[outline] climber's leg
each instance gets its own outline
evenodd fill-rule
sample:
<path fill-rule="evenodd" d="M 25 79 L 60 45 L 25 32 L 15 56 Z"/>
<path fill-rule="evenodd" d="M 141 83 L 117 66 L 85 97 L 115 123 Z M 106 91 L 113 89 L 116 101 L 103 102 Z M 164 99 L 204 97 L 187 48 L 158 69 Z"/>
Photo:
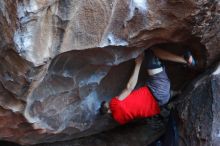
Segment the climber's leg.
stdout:
<path fill-rule="evenodd" d="M 163 105 L 167 103 L 169 101 L 170 97 L 170 81 L 167 75 L 162 63 L 157 56 L 155 56 L 153 51 L 149 49 L 145 51 L 145 56 L 146 60 L 145 67 L 146 68 L 149 75 L 147 78 L 146 83 L 147 85 L 150 89 L 155 98 L 158 100 L 159 105 Z"/>
<path fill-rule="evenodd" d="M 193 56 L 190 51 L 186 51 L 183 56 L 180 56 L 167 51 L 160 48 L 153 47 L 155 48 L 152 48 L 153 53 L 154 51 L 155 56 L 156 56 L 161 59 L 164 60 L 175 62 L 186 64 L 191 67 L 191 66 L 195 66 L 196 64 L 196 62 Z"/>

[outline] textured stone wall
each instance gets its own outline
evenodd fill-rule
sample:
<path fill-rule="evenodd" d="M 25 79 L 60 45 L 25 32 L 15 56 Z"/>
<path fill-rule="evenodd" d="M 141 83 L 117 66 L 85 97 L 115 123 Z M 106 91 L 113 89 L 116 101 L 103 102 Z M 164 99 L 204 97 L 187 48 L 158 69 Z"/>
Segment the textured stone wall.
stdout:
<path fill-rule="evenodd" d="M 37 143 L 58 141 L 81 137 L 107 130 L 115 126 L 111 119 L 106 119 L 97 115 L 97 110 L 102 100 L 107 100 L 116 95 L 122 90 L 133 69 L 133 59 L 144 50 L 155 44 L 168 43 L 179 43 L 186 44 L 192 51 L 194 55 L 198 58 L 200 67 L 208 66 L 214 63 L 219 57 L 219 4 L 218 0 L 196 0 L 194 1 L 188 0 L 72 0 L 0 0 L 0 7 L 0 94 L 0 139 L 7 140 L 23 144 L 33 144 Z M 199 46 L 205 46 L 202 50 Z"/>
<path fill-rule="evenodd" d="M 205 145 L 209 145 L 218 146 L 220 141 L 219 132 L 219 126 L 220 122 L 219 117 L 219 86 L 220 66 L 215 67 L 204 73 L 198 78 L 191 83 L 182 95 L 181 95 L 176 103 L 176 109 L 178 117 L 179 129 L 180 133 L 180 145 L 184 146 L 187 145 L 198 145 L 200 146 Z"/>

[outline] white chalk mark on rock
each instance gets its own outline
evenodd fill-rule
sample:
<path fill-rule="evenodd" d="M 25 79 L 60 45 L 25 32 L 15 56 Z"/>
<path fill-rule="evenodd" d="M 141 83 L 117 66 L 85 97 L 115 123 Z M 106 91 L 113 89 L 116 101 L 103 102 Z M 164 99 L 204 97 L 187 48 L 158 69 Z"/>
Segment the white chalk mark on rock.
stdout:
<path fill-rule="evenodd" d="M 135 7 L 143 11 L 146 11 L 148 8 L 147 1 L 145 0 L 132 0 L 134 4 L 134 8 Z"/>
<path fill-rule="evenodd" d="M 218 67 L 218 68 L 211 74 L 216 75 L 220 74 L 220 63 Z"/>
<path fill-rule="evenodd" d="M 104 47 L 109 45 L 116 46 L 127 46 L 128 44 L 128 42 L 120 38 L 117 38 L 113 33 L 109 33 L 105 39 L 100 45 L 100 47 Z"/>

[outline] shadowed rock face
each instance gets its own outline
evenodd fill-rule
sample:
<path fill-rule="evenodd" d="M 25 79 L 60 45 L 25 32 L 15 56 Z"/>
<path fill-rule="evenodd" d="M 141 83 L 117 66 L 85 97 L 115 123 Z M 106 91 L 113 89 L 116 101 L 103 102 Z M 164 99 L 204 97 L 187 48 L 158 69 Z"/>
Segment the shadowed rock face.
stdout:
<path fill-rule="evenodd" d="M 127 146 L 139 146 L 146 145 L 150 144 L 153 140 L 159 137 L 164 131 L 164 126 L 166 125 L 158 125 L 158 120 L 156 124 L 155 121 L 150 123 L 149 119 L 140 121 L 135 121 L 137 122 L 126 124 L 128 125 L 118 127 L 111 130 L 83 138 L 72 140 L 61 142 L 51 143 L 47 143 L 35 145 L 33 146 L 80 146 L 78 145 L 87 146 L 101 146 L 105 145 L 112 146 L 122 146 L 120 145 Z M 152 128 L 152 124 L 157 126 L 157 128 Z"/>
<path fill-rule="evenodd" d="M 179 1 L 171 0 L 82 0 L 28 0 L 30 1 L 22 0 L 17 1 L 11 0 L 2 0 L 0 3 L 0 82 L 0 119 L 0 135 L 1 139 L 15 142 L 23 144 L 31 144 L 64 140 L 85 136 L 107 130 L 115 126 L 113 120 L 97 116 L 97 110 L 102 100 L 108 100 L 119 93 L 125 85 L 132 71 L 134 65 L 132 59 L 138 56 L 143 50 L 148 48 L 153 45 L 167 43 L 173 44 L 177 43 L 190 48 L 199 61 L 199 67 L 209 66 L 219 58 L 219 43 L 220 38 L 219 27 L 219 2 L 215 0 L 210 1 L 200 0 L 193 1 L 189 0 L 183 0 Z M 167 45 L 174 49 L 179 48 Z M 176 84 L 176 89 L 181 87 Z M 178 80 L 172 77 L 173 81 Z"/>
<path fill-rule="evenodd" d="M 129 74 L 125 75 L 124 70 L 130 72 L 132 68 L 131 62 L 120 64 L 117 68 L 113 66 L 122 60 L 116 55 L 124 54 L 124 59 L 129 58 L 134 54 L 134 50 L 131 49 L 117 48 L 112 47 L 103 49 L 100 48 L 96 49 L 81 51 L 74 51 L 62 54 L 54 58 L 42 82 L 35 89 L 30 97 L 26 108 L 25 113 L 33 123 L 38 124 L 38 127 L 43 127 L 54 132 L 60 132 L 71 126 L 73 128 L 71 133 L 75 133 L 86 130 L 94 124 L 99 124 L 95 121 L 100 103 L 101 100 L 106 100 L 115 95 L 121 90 L 116 88 L 123 84 L 124 86 L 126 80 L 128 80 Z M 109 72 L 112 74 L 118 73 L 118 76 L 111 78 Z M 110 82 L 114 82 L 111 85 Z"/>
<path fill-rule="evenodd" d="M 220 68 L 219 64 L 218 67 L 208 71 L 201 76 L 197 79 L 193 81 L 193 82 L 179 98 L 179 101 L 175 102 L 177 103 L 176 108 L 179 121 L 178 120 L 180 132 L 181 141 L 180 139 L 180 145 L 209 145 L 218 146 L 220 141 L 219 134 L 219 126 L 220 122 L 219 117 L 219 93 L 220 83 L 219 85 L 220 77 Z"/>

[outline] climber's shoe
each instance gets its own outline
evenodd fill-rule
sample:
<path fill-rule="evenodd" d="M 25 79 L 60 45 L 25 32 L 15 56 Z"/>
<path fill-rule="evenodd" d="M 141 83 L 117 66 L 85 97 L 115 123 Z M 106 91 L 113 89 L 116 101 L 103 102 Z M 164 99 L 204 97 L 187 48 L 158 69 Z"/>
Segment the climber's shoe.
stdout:
<path fill-rule="evenodd" d="M 189 67 L 195 67 L 196 66 L 196 62 L 193 56 L 190 51 L 186 51 L 184 54 L 184 58 L 186 61 Z"/>

